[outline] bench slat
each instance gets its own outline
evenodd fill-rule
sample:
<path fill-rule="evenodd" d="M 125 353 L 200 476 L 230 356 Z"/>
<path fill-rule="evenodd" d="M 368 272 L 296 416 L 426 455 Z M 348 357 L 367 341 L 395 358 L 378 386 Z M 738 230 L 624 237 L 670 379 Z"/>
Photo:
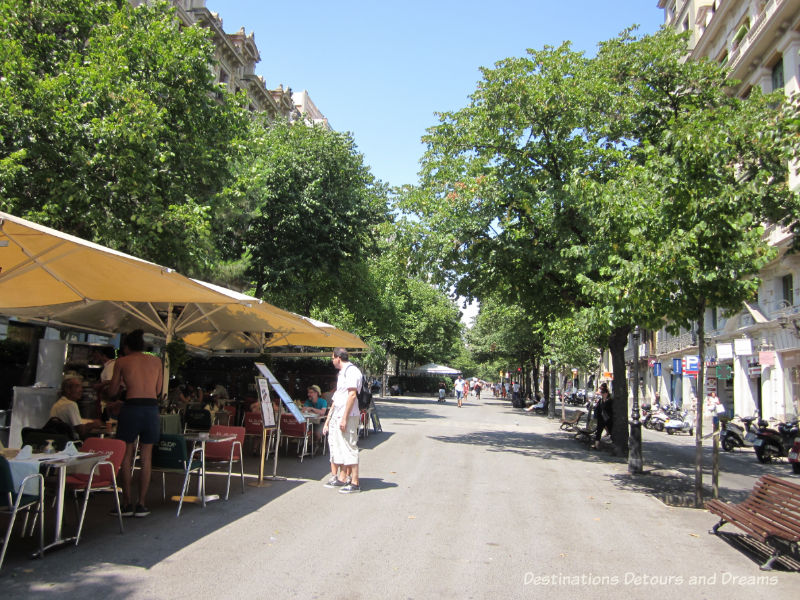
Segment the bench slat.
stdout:
<path fill-rule="evenodd" d="M 771 526 L 771 524 L 759 518 L 752 513 L 735 505 L 728 504 L 715 500 L 711 500 L 706 506 L 709 511 L 743 530 L 762 541 L 766 541 L 767 537 L 771 535 L 779 535 L 781 538 L 781 531 Z"/>

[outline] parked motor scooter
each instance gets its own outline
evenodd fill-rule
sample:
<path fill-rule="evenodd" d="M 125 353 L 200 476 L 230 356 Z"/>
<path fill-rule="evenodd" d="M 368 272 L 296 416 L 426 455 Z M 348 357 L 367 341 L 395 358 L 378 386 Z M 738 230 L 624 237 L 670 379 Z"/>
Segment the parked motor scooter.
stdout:
<path fill-rule="evenodd" d="M 668 413 L 664 408 L 659 406 L 654 408 L 649 415 L 648 424 L 647 422 L 648 428 L 663 432 L 665 424 L 669 417 Z"/>
<path fill-rule="evenodd" d="M 753 422 L 757 420 L 757 416 L 740 418 L 740 420 L 744 424 L 744 428 L 726 417 L 720 417 L 721 428 L 720 433 L 720 440 L 723 450 L 730 452 L 739 447 L 753 447 L 753 442 L 756 438 Z"/>
<path fill-rule="evenodd" d="M 677 433 L 687 433 L 692 436 L 694 432 L 694 425 L 692 416 L 689 414 L 688 410 L 684 410 L 680 415 L 672 416 L 668 418 L 664 423 L 664 430 L 671 435 Z"/>
<path fill-rule="evenodd" d="M 762 463 L 769 463 L 774 458 L 788 456 L 789 449 L 793 447 L 795 439 L 799 432 L 797 419 L 790 423 L 778 423 L 776 428 L 770 428 L 765 420 L 759 421 L 759 428 L 756 434 L 756 439 L 753 443 L 758 460 Z"/>

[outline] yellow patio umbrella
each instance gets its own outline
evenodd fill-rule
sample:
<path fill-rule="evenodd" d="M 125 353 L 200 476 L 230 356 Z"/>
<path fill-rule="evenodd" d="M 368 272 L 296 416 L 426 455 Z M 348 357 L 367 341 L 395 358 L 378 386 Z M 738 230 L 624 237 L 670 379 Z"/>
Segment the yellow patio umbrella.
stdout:
<path fill-rule="evenodd" d="M 186 336 L 184 340 L 188 345 L 215 351 L 257 351 L 262 352 L 267 348 L 283 346 L 300 346 L 324 348 L 330 348 L 341 347 L 353 349 L 358 348 L 366 348 L 367 344 L 357 336 L 326 323 L 307 317 L 295 315 L 315 329 L 307 331 L 283 332 L 238 332 L 226 331 L 193 333 Z"/>
<path fill-rule="evenodd" d="M 176 336 L 196 332 L 251 331 L 286 333 L 312 333 L 317 329 L 302 318 L 252 297 L 211 284 L 190 279 L 170 269 L 7 214 L 0 211 L 0 314 L 108 333 L 128 331 L 137 328 L 162 336 L 169 342 Z M 168 373 L 168 366 L 165 370 L 165 386 Z"/>

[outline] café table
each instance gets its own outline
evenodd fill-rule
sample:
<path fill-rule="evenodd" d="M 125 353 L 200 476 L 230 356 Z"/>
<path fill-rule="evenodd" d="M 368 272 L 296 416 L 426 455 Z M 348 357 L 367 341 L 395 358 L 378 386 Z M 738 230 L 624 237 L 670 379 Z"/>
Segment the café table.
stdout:
<path fill-rule="evenodd" d="M 317 429 L 320 425 L 324 416 L 307 410 L 301 410 L 301 414 L 306 420 L 311 429 L 310 435 L 311 437 L 311 451 L 302 455 L 301 458 L 310 455 L 313 457 L 314 453 L 314 445 L 316 441 L 315 434 Z"/>
<path fill-rule="evenodd" d="M 185 440 L 193 442 L 193 448 L 199 444 L 201 448 L 201 472 L 198 484 L 198 496 L 185 496 L 183 502 L 201 503 L 204 508 L 207 502 L 213 501 L 219 499 L 219 495 L 215 494 L 210 495 L 206 494 L 206 487 L 205 448 L 207 443 L 218 443 L 232 441 L 236 439 L 236 434 L 216 434 L 212 435 L 204 432 L 188 433 L 184 435 Z M 179 501 L 180 496 L 173 496 L 172 499 Z"/>
<path fill-rule="evenodd" d="M 66 476 L 68 468 L 80 465 L 90 467 L 100 461 L 107 459 L 108 454 L 104 453 L 86 452 L 86 453 L 66 450 L 49 454 L 33 453 L 30 458 L 14 458 L 9 460 L 9 464 L 12 465 L 12 473 L 24 470 L 33 471 L 38 471 L 42 465 L 56 469 L 58 473 L 58 482 L 56 492 L 56 511 L 53 541 L 44 548 L 45 551 L 60 547 L 75 540 L 75 536 L 63 537 L 63 516 L 66 486 Z M 39 556 L 38 550 L 33 556 Z"/>

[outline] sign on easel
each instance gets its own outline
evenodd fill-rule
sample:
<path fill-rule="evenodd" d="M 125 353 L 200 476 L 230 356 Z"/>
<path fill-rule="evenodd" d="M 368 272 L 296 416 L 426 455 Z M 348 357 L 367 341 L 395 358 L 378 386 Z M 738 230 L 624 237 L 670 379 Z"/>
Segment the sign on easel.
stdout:
<path fill-rule="evenodd" d="M 300 424 L 307 422 L 299 409 L 282 386 L 268 368 L 262 363 L 255 363 L 256 367 L 266 379 L 281 399 L 283 404 Z"/>
<path fill-rule="evenodd" d="M 259 392 L 260 402 L 263 424 L 264 428 L 270 428 L 275 427 L 276 423 L 273 407 L 270 399 L 267 379 L 260 377 L 257 380 Z"/>

